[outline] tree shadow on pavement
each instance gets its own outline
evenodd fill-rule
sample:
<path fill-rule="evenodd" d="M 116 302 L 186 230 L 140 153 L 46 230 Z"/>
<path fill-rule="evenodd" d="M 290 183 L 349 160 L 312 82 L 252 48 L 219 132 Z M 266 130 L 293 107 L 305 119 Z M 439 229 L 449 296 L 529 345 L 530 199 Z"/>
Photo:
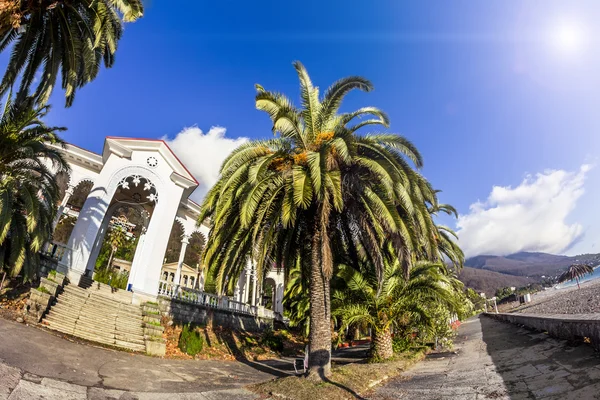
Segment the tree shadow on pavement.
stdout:
<path fill-rule="evenodd" d="M 600 391 L 600 360 L 592 347 L 583 343 L 568 343 L 567 341 L 550 338 L 546 333 L 529 330 L 506 322 L 502 322 L 480 315 L 482 338 L 493 364 L 485 365 L 485 373 L 491 390 L 496 386 L 499 392 L 505 387 L 511 399 L 533 399 L 549 397 L 574 398 L 594 398 Z M 477 332 L 464 332 L 469 335 Z"/>
<path fill-rule="evenodd" d="M 275 377 L 284 377 L 292 375 L 294 371 L 292 363 L 284 362 L 280 360 L 250 360 L 241 347 L 234 338 L 230 330 L 215 330 L 214 333 L 218 340 L 226 346 L 237 361 L 253 368 L 257 370 L 274 376 Z"/>

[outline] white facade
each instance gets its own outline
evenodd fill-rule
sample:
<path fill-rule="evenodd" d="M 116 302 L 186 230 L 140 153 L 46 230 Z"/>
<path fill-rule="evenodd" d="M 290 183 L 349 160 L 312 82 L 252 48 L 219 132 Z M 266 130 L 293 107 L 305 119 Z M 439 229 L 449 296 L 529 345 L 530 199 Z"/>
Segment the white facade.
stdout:
<path fill-rule="evenodd" d="M 206 224 L 197 225 L 200 207 L 188 198 L 198 185 L 197 181 L 162 140 L 135 139 L 107 137 L 101 155 L 70 145 L 63 151 L 71 167 L 69 185 L 55 221 L 55 227 L 62 214 L 69 212 L 66 205 L 76 186 L 83 181 L 92 182 L 93 186 L 79 214 L 66 248 L 61 250 L 58 263 L 60 271 L 67 274 L 71 281 L 77 281 L 82 275 L 91 277 L 114 208 L 121 204 L 138 207 L 149 215 L 138 241 L 129 277 L 128 289 L 139 299 L 155 298 L 159 293 L 162 266 L 174 220 L 179 222 L 184 230 L 177 274 L 181 273 L 181 268 L 189 237 L 195 232 L 200 232 L 206 239 L 210 229 Z M 258 294 L 249 298 L 248 293 L 253 287 L 252 293 L 260 293 L 261 283 L 254 277 L 250 280 L 251 268 L 240 277 L 233 300 L 257 306 L 260 300 Z M 269 277 L 274 283 L 276 296 L 273 302 L 274 311 L 282 315 L 283 274 L 271 270 Z M 180 282 L 178 274 L 174 282 Z"/>

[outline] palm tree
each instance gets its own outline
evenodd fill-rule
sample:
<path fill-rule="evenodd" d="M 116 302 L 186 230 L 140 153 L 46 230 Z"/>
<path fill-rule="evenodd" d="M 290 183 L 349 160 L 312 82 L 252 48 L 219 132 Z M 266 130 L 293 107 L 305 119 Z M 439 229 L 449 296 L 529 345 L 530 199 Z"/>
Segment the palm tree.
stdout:
<path fill-rule="evenodd" d="M 561 283 L 568 281 L 576 280 L 578 288 L 580 289 L 580 284 L 579 282 L 580 278 L 587 274 L 593 274 L 594 270 L 592 266 L 585 264 L 573 264 L 562 274 L 558 277 L 558 282 Z"/>
<path fill-rule="evenodd" d="M 275 138 L 250 142 L 239 147 L 223 163 L 219 180 L 206 196 L 199 219 L 211 218 L 212 228 L 204 254 L 204 261 L 216 278 L 219 291 L 226 287 L 231 290 L 237 277 L 250 261 L 255 262 L 259 275 L 276 265 L 287 271 L 298 265 L 308 283 L 310 302 L 310 332 L 309 377 L 322 378 L 330 375 L 331 337 L 330 281 L 334 268 L 334 258 L 344 254 L 372 260 L 381 279 L 383 260 L 380 253 L 385 238 L 406 274 L 420 253 L 432 258 L 436 257 L 434 226 L 427 207 L 437 204 L 435 192 L 426 180 L 414 170 L 409 161 L 417 167 L 422 167 L 422 159 L 416 148 L 404 137 L 394 134 L 358 134 L 361 128 L 372 125 L 387 127 L 389 122 L 385 113 L 375 107 L 365 107 L 349 113 L 339 113 L 339 107 L 346 94 L 354 89 L 371 91 L 372 83 L 361 77 L 348 77 L 335 82 L 321 98 L 302 63 L 294 64 L 300 83 L 302 107 L 298 108 L 283 94 L 267 91 L 257 84 L 256 106 L 270 115 Z"/>
<path fill-rule="evenodd" d="M 36 107 L 34 98 L 29 97 L 18 103 L 12 102 L 10 98 L 4 106 L 0 120 L 0 268 L 3 273 L 3 281 L 7 274 L 13 277 L 22 274 L 24 280 L 32 278 L 35 274 L 39 265 L 38 251 L 51 234 L 52 221 L 56 213 L 59 189 L 55 179 L 55 174 L 62 171 L 68 171 L 68 165 L 59 150 L 63 143 L 56 133 L 65 129 L 45 125 L 42 120 L 50 107 Z"/>
<path fill-rule="evenodd" d="M 112 263 L 114 255 L 117 250 L 124 245 L 126 239 L 126 235 L 124 230 L 118 226 L 114 226 L 108 234 L 108 243 L 111 248 L 111 252 L 109 258 L 107 267 L 109 270 L 112 266 Z"/>
<path fill-rule="evenodd" d="M 464 262 L 464 254 L 458 243 L 458 236 L 451 228 L 441 225 L 436 225 L 437 233 L 435 239 L 441 259 L 446 259 L 450 261 L 456 270 L 460 270 L 463 266 Z M 440 212 L 458 218 L 458 212 L 454 207 L 448 204 L 437 204 L 430 207 L 429 211 L 432 216 L 436 216 Z"/>
<path fill-rule="evenodd" d="M 17 98 L 27 96 L 30 88 L 35 82 L 37 74 L 41 69 L 41 76 L 35 90 L 35 96 L 41 104 L 45 104 L 53 90 L 59 71 L 62 71 L 62 87 L 65 91 L 67 107 L 72 105 L 76 91 L 95 78 L 99 72 L 102 61 L 108 69 L 113 65 L 118 44 L 123 32 L 123 21 L 134 21 L 143 15 L 143 8 L 141 0 L 77 0 L 67 1 L 45 0 L 7 1 L 0 9 L 0 52 L 13 45 L 8 67 L 0 84 L 0 95 L 5 93 L 21 78 Z"/>
<path fill-rule="evenodd" d="M 401 323 L 420 321 L 423 325 L 431 325 L 432 322 L 426 306 L 434 304 L 451 308 L 455 307 L 456 297 L 453 288 L 452 280 L 448 277 L 448 272 L 442 263 L 419 262 L 411 269 L 409 280 L 405 279 L 403 270 L 397 262 L 386 266 L 381 283 L 371 269 L 363 273 L 349 267 L 343 268 L 341 274 L 347 286 L 346 290 L 335 291 L 332 302 L 334 308 L 333 315 L 340 318 L 342 323 L 340 330 L 344 330 L 351 325 L 365 325 L 372 329 L 372 348 L 371 357 L 375 360 L 385 360 L 393 357 L 392 340 L 392 330 Z"/>

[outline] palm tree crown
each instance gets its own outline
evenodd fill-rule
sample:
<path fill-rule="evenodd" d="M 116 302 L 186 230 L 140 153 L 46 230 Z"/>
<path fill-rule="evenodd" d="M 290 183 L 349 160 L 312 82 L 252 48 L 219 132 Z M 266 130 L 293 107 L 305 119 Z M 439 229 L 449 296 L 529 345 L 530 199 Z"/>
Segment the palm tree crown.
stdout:
<path fill-rule="evenodd" d="M 268 91 L 257 84 L 256 106 L 270 115 L 275 138 L 250 142 L 239 147 L 223 163 L 219 180 L 206 196 L 199 219 L 211 218 L 212 227 L 204 255 L 205 264 L 217 275 L 217 286 L 221 290 L 235 286 L 235 279 L 252 259 L 260 275 L 274 266 L 287 270 L 297 265 L 310 283 L 310 344 L 309 369 L 312 376 L 329 374 L 331 341 L 329 281 L 333 273 L 334 257 L 344 254 L 373 260 L 381 276 L 383 261 L 380 250 L 384 240 L 388 240 L 405 274 L 417 258 L 436 259 L 439 255 L 436 240 L 437 233 L 428 208 L 437 204 L 435 192 L 428 183 L 411 165 L 422 167 L 422 159 L 417 149 L 404 137 L 393 134 L 358 134 L 361 128 L 369 126 L 389 126 L 389 120 L 385 113 L 375 107 L 365 107 L 349 113 L 340 113 L 339 108 L 346 94 L 354 89 L 370 91 L 373 85 L 362 77 L 348 77 L 335 82 L 321 97 L 302 64 L 296 61 L 295 67 L 300 83 L 302 107 L 298 108 L 283 94 Z"/>
<path fill-rule="evenodd" d="M 55 172 L 68 171 L 68 165 L 57 148 L 48 144 L 59 145 L 63 143 L 55 133 L 65 128 L 49 127 L 40 120 L 48 112 L 48 107 L 38 108 L 34 106 L 34 99 L 28 98 L 21 103 L 6 102 L 0 121 L 0 268 L 14 276 L 22 274 L 25 280 L 34 276 L 38 265 L 38 252 L 45 241 L 51 234 L 52 221 L 56 212 L 59 189 L 55 179 Z"/>
<path fill-rule="evenodd" d="M 580 288 L 579 282 L 580 278 L 587 274 L 591 274 L 594 272 L 594 268 L 592 266 L 585 264 L 573 264 L 562 274 L 559 276 L 558 281 L 560 283 L 568 281 L 576 280 L 578 288 Z"/>
<path fill-rule="evenodd" d="M 143 8 L 141 0 L 80 0 L 64 1 L 42 0 L 22 0 L 8 2 L 0 11 L 0 53 L 13 43 L 12 51 L 6 72 L 0 84 L 0 94 L 4 94 L 20 79 L 18 98 L 28 95 L 30 88 L 35 82 L 37 72 L 41 69 L 41 78 L 35 90 L 35 95 L 41 104 L 45 104 L 53 90 L 59 71 L 62 71 L 62 87 L 65 91 L 67 107 L 71 105 L 77 89 L 91 81 L 98 75 L 102 61 L 107 68 L 113 65 L 118 42 L 123 32 L 122 21 L 134 21 L 142 16 Z"/>

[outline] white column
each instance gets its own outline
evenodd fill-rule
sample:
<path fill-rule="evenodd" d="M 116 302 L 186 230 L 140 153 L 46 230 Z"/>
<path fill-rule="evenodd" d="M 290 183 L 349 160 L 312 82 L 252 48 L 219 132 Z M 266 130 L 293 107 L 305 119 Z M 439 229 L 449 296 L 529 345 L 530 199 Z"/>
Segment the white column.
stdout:
<path fill-rule="evenodd" d="M 250 269 L 248 265 L 245 271 L 245 283 L 242 296 L 243 296 L 243 302 L 248 304 L 249 300 L 250 280 Z"/>
<path fill-rule="evenodd" d="M 62 215 L 67 205 L 67 204 L 74 192 L 75 187 L 71 185 L 69 185 L 65 192 L 65 194 L 61 203 L 59 207 L 58 206 L 57 214 L 52 224 L 52 231 L 54 231 L 59 222 Z"/>
<path fill-rule="evenodd" d="M 191 238 L 187 235 L 183 235 L 181 242 L 182 246 L 181 247 L 177 268 L 174 279 L 174 282 L 178 290 L 180 283 L 182 267 L 187 246 L 189 243 L 189 238 Z"/>
<path fill-rule="evenodd" d="M 251 305 L 254 306 L 256 305 L 257 295 L 257 277 L 256 270 L 253 266 L 252 273 L 252 294 Z"/>

